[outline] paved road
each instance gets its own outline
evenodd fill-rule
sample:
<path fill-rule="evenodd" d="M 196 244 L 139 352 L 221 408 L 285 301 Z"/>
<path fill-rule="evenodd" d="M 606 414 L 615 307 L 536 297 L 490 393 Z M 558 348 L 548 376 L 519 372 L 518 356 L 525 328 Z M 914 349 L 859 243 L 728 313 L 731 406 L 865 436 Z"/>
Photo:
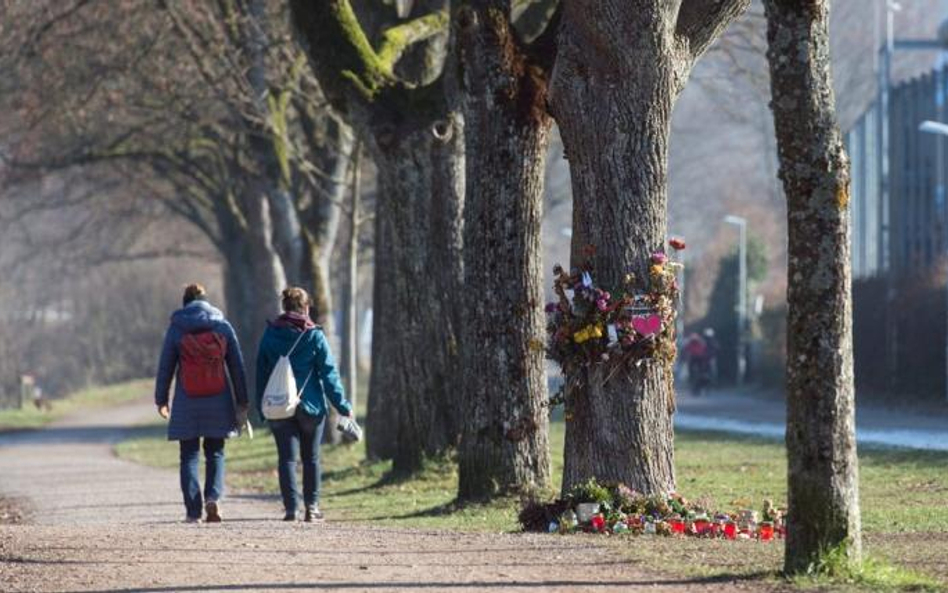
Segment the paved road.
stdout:
<path fill-rule="evenodd" d="M 717 391 L 701 397 L 679 393 L 675 425 L 678 429 L 711 430 L 778 438 L 782 439 L 785 432 L 785 402 L 781 399 L 753 397 L 733 392 Z M 885 408 L 857 403 L 857 440 L 859 444 L 868 445 L 948 451 L 948 405 L 944 405 L 944 410 L 934 407 L 925 411 L 902 408 Z"/>
<path fill-rule="evenodd" d="M 233 495 L 224 503 L 225 523 L 217 525 L 184 525 L 176 472 L 143 467 L 113 457 L 110 447 L 138 422 L 151 417 L 153 410 L 147 403 L 73 417 L 42 431 L 0 436 L 0 497 L 14 497 L 29 508 L 27 524 L 0 526 L 0 591 L 82 591 L 127 592 L 309 590 L 334 591 L 624 591 L 641 588 L 669 591 L 760 589 L 760 583 L 736 584 L 656 576 L 654 571 L 622 561 L 617 554 L 589 537 L 506 534 L 472 534 L 384 528 L 328 522 L 315 525 L 282 523 L 277 502 Z"/>

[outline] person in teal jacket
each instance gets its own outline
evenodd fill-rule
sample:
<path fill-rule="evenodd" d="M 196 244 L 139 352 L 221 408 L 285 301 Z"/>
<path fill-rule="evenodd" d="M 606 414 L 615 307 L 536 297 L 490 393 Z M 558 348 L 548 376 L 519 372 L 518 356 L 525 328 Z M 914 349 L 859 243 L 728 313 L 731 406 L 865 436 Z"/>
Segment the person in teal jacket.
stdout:
<path fill-rule="evenodd" d="M 289 353 L 299 338 L 298 344 L 290 356 L 290 363 L 298 388 L 302 388 L 301 401 L 293 417 L 282 420 L 270 420 L 269 424 L 277 447 L 279 481 L 285 512 L 284 521 L 296 521 L 299 496 L 296 479 L 297 449 L 301 453 L 303 469 L 303 499 L 305 507 L 304 521 L 310 522 L 323 517 L 318 507 L 321 478 L 319 448 L 328 412 L 326 400 L 343 416 L 351 417 L 352 409 L 347 399 L 326 338 L 321 328 L 312 322 L 309 315 L 310 298 L 304 289 L 292 287 L 282 291 L 283 314 L 268 325 L 261 339 L 257 359 L 256 386 L 256 405 L 261 418 L 263 394 L 270 375 L 279 358 Z"/>

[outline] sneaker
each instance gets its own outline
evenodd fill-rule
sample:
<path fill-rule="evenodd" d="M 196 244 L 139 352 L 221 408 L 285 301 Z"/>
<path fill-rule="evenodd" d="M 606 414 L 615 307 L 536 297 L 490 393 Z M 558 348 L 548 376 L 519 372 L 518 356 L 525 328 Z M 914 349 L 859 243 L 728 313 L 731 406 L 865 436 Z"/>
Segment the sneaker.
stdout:
<path fill-rule="evenodd" d="M 217 523 L 221 522 L 221 516 L 219 510 L 219 504 L 215 501 L 210 501 L 205 504 L 206 520 L 207 523 Z"/>
<path fill-rule="evenodd" d="M 317 506 L 310 506 L 306 508 L 304 520 L 306 522 L 312 522 L 315 520 L 321 520 L 324 516 Z"/>

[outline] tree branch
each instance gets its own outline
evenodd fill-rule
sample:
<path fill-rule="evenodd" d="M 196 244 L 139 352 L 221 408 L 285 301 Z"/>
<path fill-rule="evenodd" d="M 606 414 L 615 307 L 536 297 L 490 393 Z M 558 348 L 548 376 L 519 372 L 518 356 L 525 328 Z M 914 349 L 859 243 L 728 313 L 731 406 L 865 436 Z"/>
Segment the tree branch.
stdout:
<path fill-rule="evenodd" d="M 751 0 L 682 0 L 678 12 L 676 24 L 676 35 L 687 43 L 690 52 L 694 59 L 699 58 L 720 35 L 728 25 L 746 9 Z"/>
<path fill-rule="evenodd" d="M 290 0 L 294 25 L 306 48 L 308 57 L 326 96 L 338 111 L 345 113 L 350 101 L 370 104 L 384 88 L 394 85 L 396 80 L 390 66 L 386 67 L 371 45 L 348 0 Z"/>
<path fill-rule="evenodd" d="M 444 9 L 415 19 L 397 24 L 383 31 L 382 39 L 377 52 L 378 59 L 391 70 L 408 48 L 415 43 L 423 41 L 440 33 L 446 32 L 448 27 L 448 11 Z"/>

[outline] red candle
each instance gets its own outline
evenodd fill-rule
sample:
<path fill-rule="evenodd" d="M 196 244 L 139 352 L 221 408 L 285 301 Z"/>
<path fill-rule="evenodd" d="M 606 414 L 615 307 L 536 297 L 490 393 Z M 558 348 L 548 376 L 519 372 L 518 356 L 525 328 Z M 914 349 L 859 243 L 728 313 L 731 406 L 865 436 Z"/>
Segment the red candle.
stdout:
<path fill-rule="evenodd" d="M 759 532 L 761 541 L 769 541 L 773 539 L 774 535 L 774 527 L 772 523 L 768 522 L 760 523 Z"/>
<path fill-rule="evenodd" d="M 592 517 L 591 521 L 591 525 L 594 530 L 599 531 L 604 531 L 605 527 L 605 522 L 603 516 L 597 514 Z"/>
<path fill-rule="evenodd" d="M 727 539 L 735 539 L 737 531 L 736 524 L 730 521 L 724 525 L 724 534 Z"/>
<path fill-rule="evenodd" d="M 710 522 L 705 519 L 698 519 L 694 521 L 694 525 L 697 535 L 705 535 L 710 529 Z"/>
<path fill-rule="evenodd" d="M 672 529 L 673 533 L 684 534 L 685 530 L 685 522 L 680 519 L 672 519 L 670 522 Z"/>

